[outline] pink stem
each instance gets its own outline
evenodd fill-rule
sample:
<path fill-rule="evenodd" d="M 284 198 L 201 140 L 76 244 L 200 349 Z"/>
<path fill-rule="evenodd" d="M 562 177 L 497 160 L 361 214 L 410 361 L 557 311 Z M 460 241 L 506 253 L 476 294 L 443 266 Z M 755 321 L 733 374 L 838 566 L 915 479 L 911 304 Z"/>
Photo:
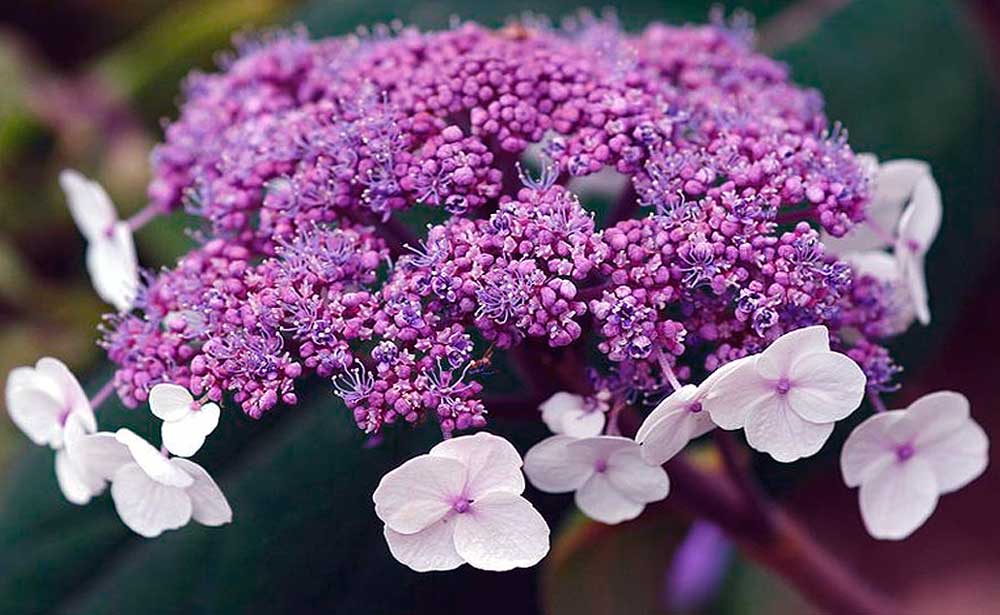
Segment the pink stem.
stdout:
<path fill-rule="evenodd" d="M 133 233 L 136 232 L 162 213 L 162 209 L 157 205 L 150 203 L 130 217 L 127 221 L 128 226 Z"/>
<path fill-rule="evenodd" d="M 114 378 L 105 383 L 89 401 L 91 408 L 96 411 L 109 397 L 114 390 Z"/>

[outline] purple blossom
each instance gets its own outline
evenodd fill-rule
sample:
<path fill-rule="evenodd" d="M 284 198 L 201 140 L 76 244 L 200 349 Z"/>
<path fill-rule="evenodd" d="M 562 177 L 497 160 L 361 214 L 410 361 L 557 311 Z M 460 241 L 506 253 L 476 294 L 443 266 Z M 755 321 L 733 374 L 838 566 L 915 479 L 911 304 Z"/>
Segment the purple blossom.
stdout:
<path fill-rule="evenodd" d="M 436 33 L 394 27 L 363 36 L 312 41 L 300 30 L 244 41 L 216 74 L 195 74 L 186 83 L 184 104 L 154 156 L 150 198 L 163 211 L 184 206 L 204 222 L 203 241 L 172 268 L 148 277 L 134 311 L 106 321 L 102 345 L 119 368 L 114 383 L 127 405 L 142 403 L 155 383 L 171 381 L 217 402 L 230 395 L 251 417 L 296 400 L 297 383 L 313 374 L 330 380 L 362 429 L 374 433 L 395 422 L 438 421 L 444 434 L 485 424 L 486 409 L 480 398 L 491 353 L 533 340 L 552 347 L 597 348 L 603 358 L 586 367 L 603 403 L 614 404 L 662 391 L 667 367 L 683 379 L 759 350 L 782 333 L 808 324 L 827 323 L 841 347 L 857 356 L 875 387 L 890 387 L 895 368 L 883 345 L 902 319 L 892 289 L 868 276 L 859 276 L 823 248 L 819 229 L 839 237 L 864 217 L 871 187 L 840 126 L 829 127 L 818 93 L 794 86 L 784 65 L 752 52 L 748 21 L 677 27 L 654 23 L 638 34 L 623 33 L 612 18 L 583 15 L 558 28 L 533 20 L 495 32 L 468 21 Z M 628 176 L 637 202 L 651 207 L 605 228 L 565 184 L 606 168 Z M 438 221 L 413 239 L 400 216 L 415 203 L 437 210 Z M 518 159 L 536 143 L 546 156 L 537 176 L 521 168 Z"/>

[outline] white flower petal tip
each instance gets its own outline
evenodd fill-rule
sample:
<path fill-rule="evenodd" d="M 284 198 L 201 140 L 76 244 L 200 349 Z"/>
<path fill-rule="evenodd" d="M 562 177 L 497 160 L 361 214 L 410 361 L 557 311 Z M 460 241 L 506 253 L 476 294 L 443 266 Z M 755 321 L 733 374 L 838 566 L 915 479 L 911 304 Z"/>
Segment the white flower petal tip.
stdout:
<path fill-rule="evenodd" d="M 384 476 L 373 495 L 376 514 L 385 524 L 385 537 L 391 553 L 398 561 L 418 572 L 453 569 L 465 563 L 482 570 L 501 571 L 536 565 L 549 551 L 549 529 L 543 518 L 521 494 L 525 488 L 521 457 L 507 440 L 482 431 L 474 435 L 453 438 L 436 446 L 427 454 L 413 458 Z"/>
<path fill-rule="evenodd" d="M 876 539 L 901 540 L 916 531 L 933 513 L 940 495 L 957 490 L 979 477 L 987 468 L 989 443 L 985 432 L 969 415 L 969 401 L 959 393 L 938 391 L 918 399 L 906 409 L 884 412 L 868 418 L 849 435 L 841 454 L 841 468 L 845 482 L 850 487 L 860 486 L 859 500 L 862 518 L 867 531 Z"/>
<path fill-rule="evenodd" d="M 11 371 L 6 382 L 5 394 L 7 410 L 14 424 L 37 445 L 49 445 L 54 449 L 61 449 L 64 443 L 64 432 L 68 418 L 74 414 L 78 415 L 89 433 L 96 430 L 96 422 L 89 402 L 78 380 L 62 362 L 55 358 L 45 357 L 38 361 L 34 367 L 18 367 Z"/>
<path fill-rule="evenodd" d="M 128 311 L 132 306 L 139 288 L 139 270 L 134 241 L 131 230 L 126 222 L 119 222 L 114 225 L 109 235 L 89 243 L 86 256 L 87 268 L 96 292 L 105 301 L 113 306 L 120 312 Z"/>
<path fill-rule="evenodd" d="M 232 512 L 228 502 L 218 486 L 204 468 L 187 459 L 166 457 L 144 439 L 127 429 L 121 429 L 114 434 L 101 433 L 86 437 L 82 446 L 88 449 L 90 467 L 111 479 L 111 494 L 117 511 L 124 524 L 137 534 L 150 538 L 158 536 L 165 531 L 182 527 L 192 519 L 206 526 L 217 526 L 232 522 Z"/>
<path fill-rule="evenodd" d="M 813 326 L 793 331 L 780 337 L 761 353 L 743 360 L 720 376 L 702 403 L 716 424 L 725 429 L 745 429 L 748 443 L 756 450 L 767 453 L 779 462 L 791 462 L 817 453 L 832 433 L 835 422 L 848 416 L 861 405 L 866 385 L 866 378 L 860 367 L 847 356 L 830 350 L 828 332 L 825 326 Z"/>
<path fill-rule="evenodd" d="M 525 473 L 538 490 L 552 493 L 575 492 L 575 501 L 580 510 L 590 518 L 608 524 L 614 524 L 633 519 L 640 515 L 647 504 L 667 498 L 669 490 L 669 481 L 666 473 L 661 467 L 646 463 L 641 454 L 639 445 L 634 440 L 613 436 L 598 436 L 580 439 L 564 436 L 553 436 L 534 446 L 525 456 Z"/>
<path fill-rule="evenodd" d="M 578 437 L 586 437 L 600 434 L 605 427 L 607 405 L 598 399 L 589 400 L 582 396 L 564 392 L 558 392 L 540 405 L 543 421 L 554 434 L 562 434 Z"/>
<path fill-rule="evenodd" d="M 164 383 L 154 386 L 150 392 L 149 402 L 152 413 L 164 421 L 161 427 L 161 433 L 163 444 L 171 454 L 183 457 L 189 457 L 195 454 L 218 425 L 221 410 L 216 403 L 208 403 L 198 406 L 190 392 L 177 385 Z"/>
<path fill-rule="evenodd" d="M 66 194 L 69 210 L 78 228 L 88 243 L 86 260 L 88 271 L 95 289 L 100 297 L 121 312 L 131 308 L 139 286 L 139 273 L 134 241 L 129 223 L 120 221 L 110 198 L 101 185 L 73 170 L 63 170 L 59 178 L 60 184 Z"/>

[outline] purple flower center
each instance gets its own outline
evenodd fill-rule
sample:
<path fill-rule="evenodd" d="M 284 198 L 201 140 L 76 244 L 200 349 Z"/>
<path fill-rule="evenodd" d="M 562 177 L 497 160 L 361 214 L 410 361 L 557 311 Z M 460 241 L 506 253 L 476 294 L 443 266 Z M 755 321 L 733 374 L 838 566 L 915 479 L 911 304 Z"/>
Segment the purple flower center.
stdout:
<path fill-rule="evenodd" d="M 607 469 L 608 465 L 606 460 L 600 459 L 595 462 L 595 472 L 600 473 L 604 473 Z"/>
<path fill-rule="evenodd" d="M 775 388 L 778 394 L 783 395 L 787 394 L 790 391 L 791 385 L 790 381 L 786 378 L 783 377 L 776 383 Z"/>
<path fill-rule="evenodd" d="M 454 502 L 452 507 L 454 511 L 460 514 L 467 512 L 470 508 L 472 501 L 464 497 L 461 497 Z"/>
<path fill-rule="evenodd" d="M 911 239 L 906 241 L 906 246 L 910 251 L 915 253 L 919 252 L 921 248 L 921 244 L 915 240 Z"/>
<path fill-rule="evenodd" d="M 703 407 L 700 401 L 695 401 L 687 407 L 688 411 L 692 413 L 698 413 L 702 411 Z"/>
<path fill-rule="evenodd" d="M 898 461 L 902 462 L 906 461 L 914 455 L 915 449 L 913 445 L 909 443 L 901 445 L 896 448 L 896 454 Z"/>

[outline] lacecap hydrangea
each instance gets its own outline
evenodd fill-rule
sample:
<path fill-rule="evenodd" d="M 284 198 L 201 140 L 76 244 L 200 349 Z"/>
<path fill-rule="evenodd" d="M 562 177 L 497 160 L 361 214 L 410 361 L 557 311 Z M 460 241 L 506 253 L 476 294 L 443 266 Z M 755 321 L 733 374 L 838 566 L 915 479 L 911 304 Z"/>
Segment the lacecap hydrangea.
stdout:
<path fill-rule="evenodd" d="M 6 402 L 13 421 L 34 441 L 56 449 L 56 473 L 67 500 L 83 505 L 108 485 L 124 523 L 150 537 L 191 521 L 217 526 L 232 520 L 230 506 L 207 472 L 191 460 L 231 407 L 257 418 L 296 404 L 308 378 L 342 399 L 360 429 L 374 437 L 395 423 L 436 423 L 445 441 L 385 475 L 372 497 L 392 555 L 414 570 L 446 570 L 466 564 L 491 571 L 532 566 L 549 550 L 549 526 L 524 496 L 526 476 L 541 492 L 573 493 L 578 508 L 591 518 L 611 525 L 634 518 L 675 490 L 688 493 L 694 512 L 762 553 L 804 536 L 749 479 L 727 431 L 742 430 L 750 447 L 785 463 L 816 454 L 866 397 L 877 412 L 850 435 L 840 457 L 846 484 L 859 487 L 862 519 L 873 537 L 899 540 L 916 530 L 932 513 L 940 495 L 959 489 L 986 469 L 988 442 L 961 394 L 938 391 L 891 412 L 881 397 L 895 391 L 899 369 L 885 344 L 916 321 L 931 322 L 923 263 L 941 224 L 942 197 L 927 163 L 906 159 L 883 162 L 852 150 L 843 127 L 826 119 L 820 94 L 790 82 L 787 66 L 756 53 L 745 20 L 622 31 L 613 18 L 582 14 L 558 26 L 529 16 L 494 30 L 466 21 L 432 33 L 396 26 L 316 42 L 297 29 L 243 40 L 216 73 L 189 77 L 180 113 L 153 154 L 148 207 L 122 222 L 101 186 L 70 170 L 60 177 L 74 218 L 87 241 L 87 266 L 98 294 L 118 310 L 103 324 L 101 343 L 118 370 L 90 401 L 62 362 L 47 358 L 11 373 Z M 800 589 L 834 612 L 890 612 L 872 591 L 816 546 L 793 549 Z M 195 219 L 197 246 L 169 269 L 139 272 L 132 233 L 152 220 L 182 208 Z M 94 410 L 114 392 L 130 408 L 145 404 L 162 423 L 160 451 L 131 431 L 98 432 Z M 507 411 L 543 421 L 555 434 L 522 455 L 505 439 L 479 430 Z M 712 431 L 725 474 L 697 469 L 680 454 L 689 442 Z M 501 397 L 490 390 L 492 376 L 508 367 L 524 381 L 523 395 Z M 787 551 L 764 562 L 790 561 Z"/>
<path fill-rule="evenodd" d="M 585 17 L 562 29 L 534 19 L 492 31 L 469 21 L 437 33 L 402 28 L 312 42 L 299 30 L 243 41 L 219 73 L 190 76 L 180 114 L 153 155 L 152 204 L 164 213 L 181 207 L 205 221 L 204 242 L 172 268 L 148 276 L 132 308 L 109 322 L 102 342 L 118 368 L 115 387 L 127 405 L 140 404 L 155 384 L 170 381 L 220 403 L 228 394 L 253 418 L 296 401 L 299 382 L 315 374 L 331 380 L 364 431 L 375 432 L 394 422 L 437 421 L 446 435 L 488 423 L 479 363 L 489 349 L 508 350 L 527 343 L 599 349 L 596 372 L 637 374 L 628 388 L 648 393 L 664 388 L 663 365 L 696 375 L 761 349 L 784 332 L 819 323 L 830 327 L 836 348 L 859 354 L 873 387 L 891 387 L 892 364 L 880 344 L 894 314 L 886 290 L 824 248 L 821 232 L 840 237 L 863 219 L 872 191 L 870 177 L 837 126 L 830 127 L 818 92 L 791 84 L 786 67 L 750 50 L 748 32 L 734 27 L 653 25 L 632 36 L 608 20 Z M 606 215 L 594 215 L 573 191 L 575 180 L 600 173 L 620 174 L 626 181 L 616 204 Z M 438 222 L 415 234 L 398 220 L 411 207 L 431 208 Z M 867 317 L 863 330 L 853 325 L 858 312 Z"/>

